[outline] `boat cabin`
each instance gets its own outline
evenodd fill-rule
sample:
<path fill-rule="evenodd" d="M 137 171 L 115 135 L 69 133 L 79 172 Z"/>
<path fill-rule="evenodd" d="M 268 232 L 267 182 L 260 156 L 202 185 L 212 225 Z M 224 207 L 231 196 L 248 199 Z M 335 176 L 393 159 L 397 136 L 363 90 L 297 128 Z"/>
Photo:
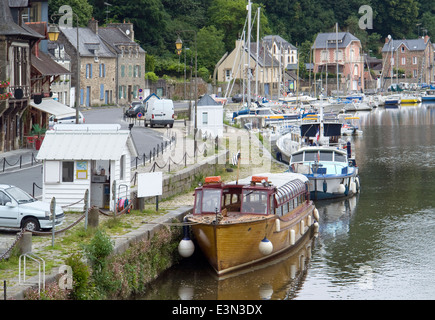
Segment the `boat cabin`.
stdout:
<path fill-rule="evenodd" d="M 210 177 L 206 178 L 204 185 L 195 189 L 194 215 L 205 214 L 222 214 L 222 216 L 235 216 L 247 214 L 258 215 L 269 215 L 273 214 L 284 215 L 296 208 L 301 204 L 309 201 L 309 195 L 306 183 L 303 179 L 295 179 L 291 180 L 285 179 L 269 181 L 268 176 L 260 175 L 226 184 L 222 183 L 219 177 Z"/>
<path fill-rule="evenodd" d="M 341 149 L 336 149 L 317 147 L 319 148 L 312 147 L 307 148 L 303 148 L 293 154 L 292 155 L 290 161 L 290 170 L 293 172 L 298 172 L 304 174 L 346 174 L 349 166 L 354 164 L 348 160 L 348 151 Z"/>

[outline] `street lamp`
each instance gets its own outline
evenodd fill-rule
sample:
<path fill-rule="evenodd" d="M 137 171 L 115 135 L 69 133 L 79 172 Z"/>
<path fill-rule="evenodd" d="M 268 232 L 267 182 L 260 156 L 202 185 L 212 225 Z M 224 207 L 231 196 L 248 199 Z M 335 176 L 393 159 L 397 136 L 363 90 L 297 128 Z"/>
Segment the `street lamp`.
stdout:
<path fill-rule="evenodd" d="M 79 124 L 79 120 L 80 98 L 80 63 L 79 40 L 79 29 L 78 16 L 73 11 L 72 14 L 76 17 L 77 29 L 77 41 L 76 45 L 77 51 L 76 57 L 77 67 L 77 72 L 76 76 L 77 78 L 76 82 L 75 95 L 76 121 L 76 124 Z M 60 33 L 59 29 L 56 24 L 50 24 L 48 31 L 48 36 L 50 41 L 56 42 L 58 39 Z M 53 16 L 62 16 L 65 14 L 55 13 L 50 17 L 53 21 Z"/>
<path fill-rule="evenodd" d="M 197 44 L 196 37 L 197 39 L 197 34 L 195 30 L 180 30 L 176 33 L 185 32 L 192 32 L 194 33 L 195 53 L 195 95 L 194 116 L 194 157 L 196 161 L 197 151 L 197 142 L 196 138 L 197 132 L 197 102 L 198 98 L 197 77 Z M 177 54 L 180 55 L 182 51 L 182 43 L 183 43 L 179 35 L 175 43 Z"/>

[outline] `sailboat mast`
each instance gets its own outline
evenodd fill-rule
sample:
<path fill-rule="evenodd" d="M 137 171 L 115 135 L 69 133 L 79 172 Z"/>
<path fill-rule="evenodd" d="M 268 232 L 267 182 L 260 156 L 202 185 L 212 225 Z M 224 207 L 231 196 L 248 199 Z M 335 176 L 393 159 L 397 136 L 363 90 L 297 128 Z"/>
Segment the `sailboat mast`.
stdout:
<path fill-rule="evenodd" d="M 250 49 L 251 41 L 251 2 L 249 1 L 247 6 L 248 14 L 248 26 L 247 47 L 248 51 L 247 64 L 247 100 L 248 98 L 247 105 L 249 109 L 251 102 L 251 87 L 250 66 L 250 53 L 251 47 Z"/>

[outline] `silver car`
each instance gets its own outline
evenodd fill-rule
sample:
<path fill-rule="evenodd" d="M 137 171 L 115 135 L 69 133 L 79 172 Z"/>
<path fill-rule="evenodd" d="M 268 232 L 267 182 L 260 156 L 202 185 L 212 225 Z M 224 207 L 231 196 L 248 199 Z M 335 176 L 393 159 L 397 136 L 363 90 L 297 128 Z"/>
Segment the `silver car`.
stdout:
<path fill-rule="evenodd" d="M 17 228 L 24 228 L 31 231 L 35 231 L 43 229 L 49 229 L 53 227 L 53 222 L 51 216 L 50 203 L 39 201 L 21 189 L 15 186 L 3 184 L 0 184 L 0 227 Z M 55 212 L 55 225 L 61 225 L 64 220 L 64 213 L 62 208 L 56 205 Z"/>

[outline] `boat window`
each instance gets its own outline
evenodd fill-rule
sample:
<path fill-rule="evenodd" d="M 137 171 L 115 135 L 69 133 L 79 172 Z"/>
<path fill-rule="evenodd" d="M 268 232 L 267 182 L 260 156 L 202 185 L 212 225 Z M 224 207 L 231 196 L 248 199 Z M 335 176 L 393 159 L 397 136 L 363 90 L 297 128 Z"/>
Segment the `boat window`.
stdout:
<path fill-rule="evenodd" d="M 202 205 L 202 212 L 216 212 L 216 208 L 219 212 L 220 211 L 221 191 L 221 189 L 206 189 L 208 190 L 203 190 Z"/>
<path fill-rule="evenodd" d="M 292 162 L 302 162 L 303 160 L 303 153 L 300 153 L 292 155 Z"/>
<path fill-rule="evenodd" d="M 320 161 L 333 161 L 333 152 L 331 152 L 321 151 L 320 154 Z"/>
<path fill-rule="evenodd" d="M 316 152 L 305 152 L 305 161 L 316 161 L 318 160 L 317 156 L 318 156 L 317 150 Z"/>
<path fill-rule="evenodd" d="M 335 154 L 335 161 L 338 162 L 346 162 L 346 156 L 342 154 L 336 153 Z"/>
<path fill-rule="evenodd" d="M 198 191 L 196 192 L 195 205 L 195 213 L 197 214 L 201 213 L 201 203 L 202 195 L 202 191 Z"/>
<path fill-rule="evenodd" d="M 250 213 L 263 214 L 267 214 L 267 191 L 251 190 L 244 190 L 243 193 L 241 213 Z"/>

